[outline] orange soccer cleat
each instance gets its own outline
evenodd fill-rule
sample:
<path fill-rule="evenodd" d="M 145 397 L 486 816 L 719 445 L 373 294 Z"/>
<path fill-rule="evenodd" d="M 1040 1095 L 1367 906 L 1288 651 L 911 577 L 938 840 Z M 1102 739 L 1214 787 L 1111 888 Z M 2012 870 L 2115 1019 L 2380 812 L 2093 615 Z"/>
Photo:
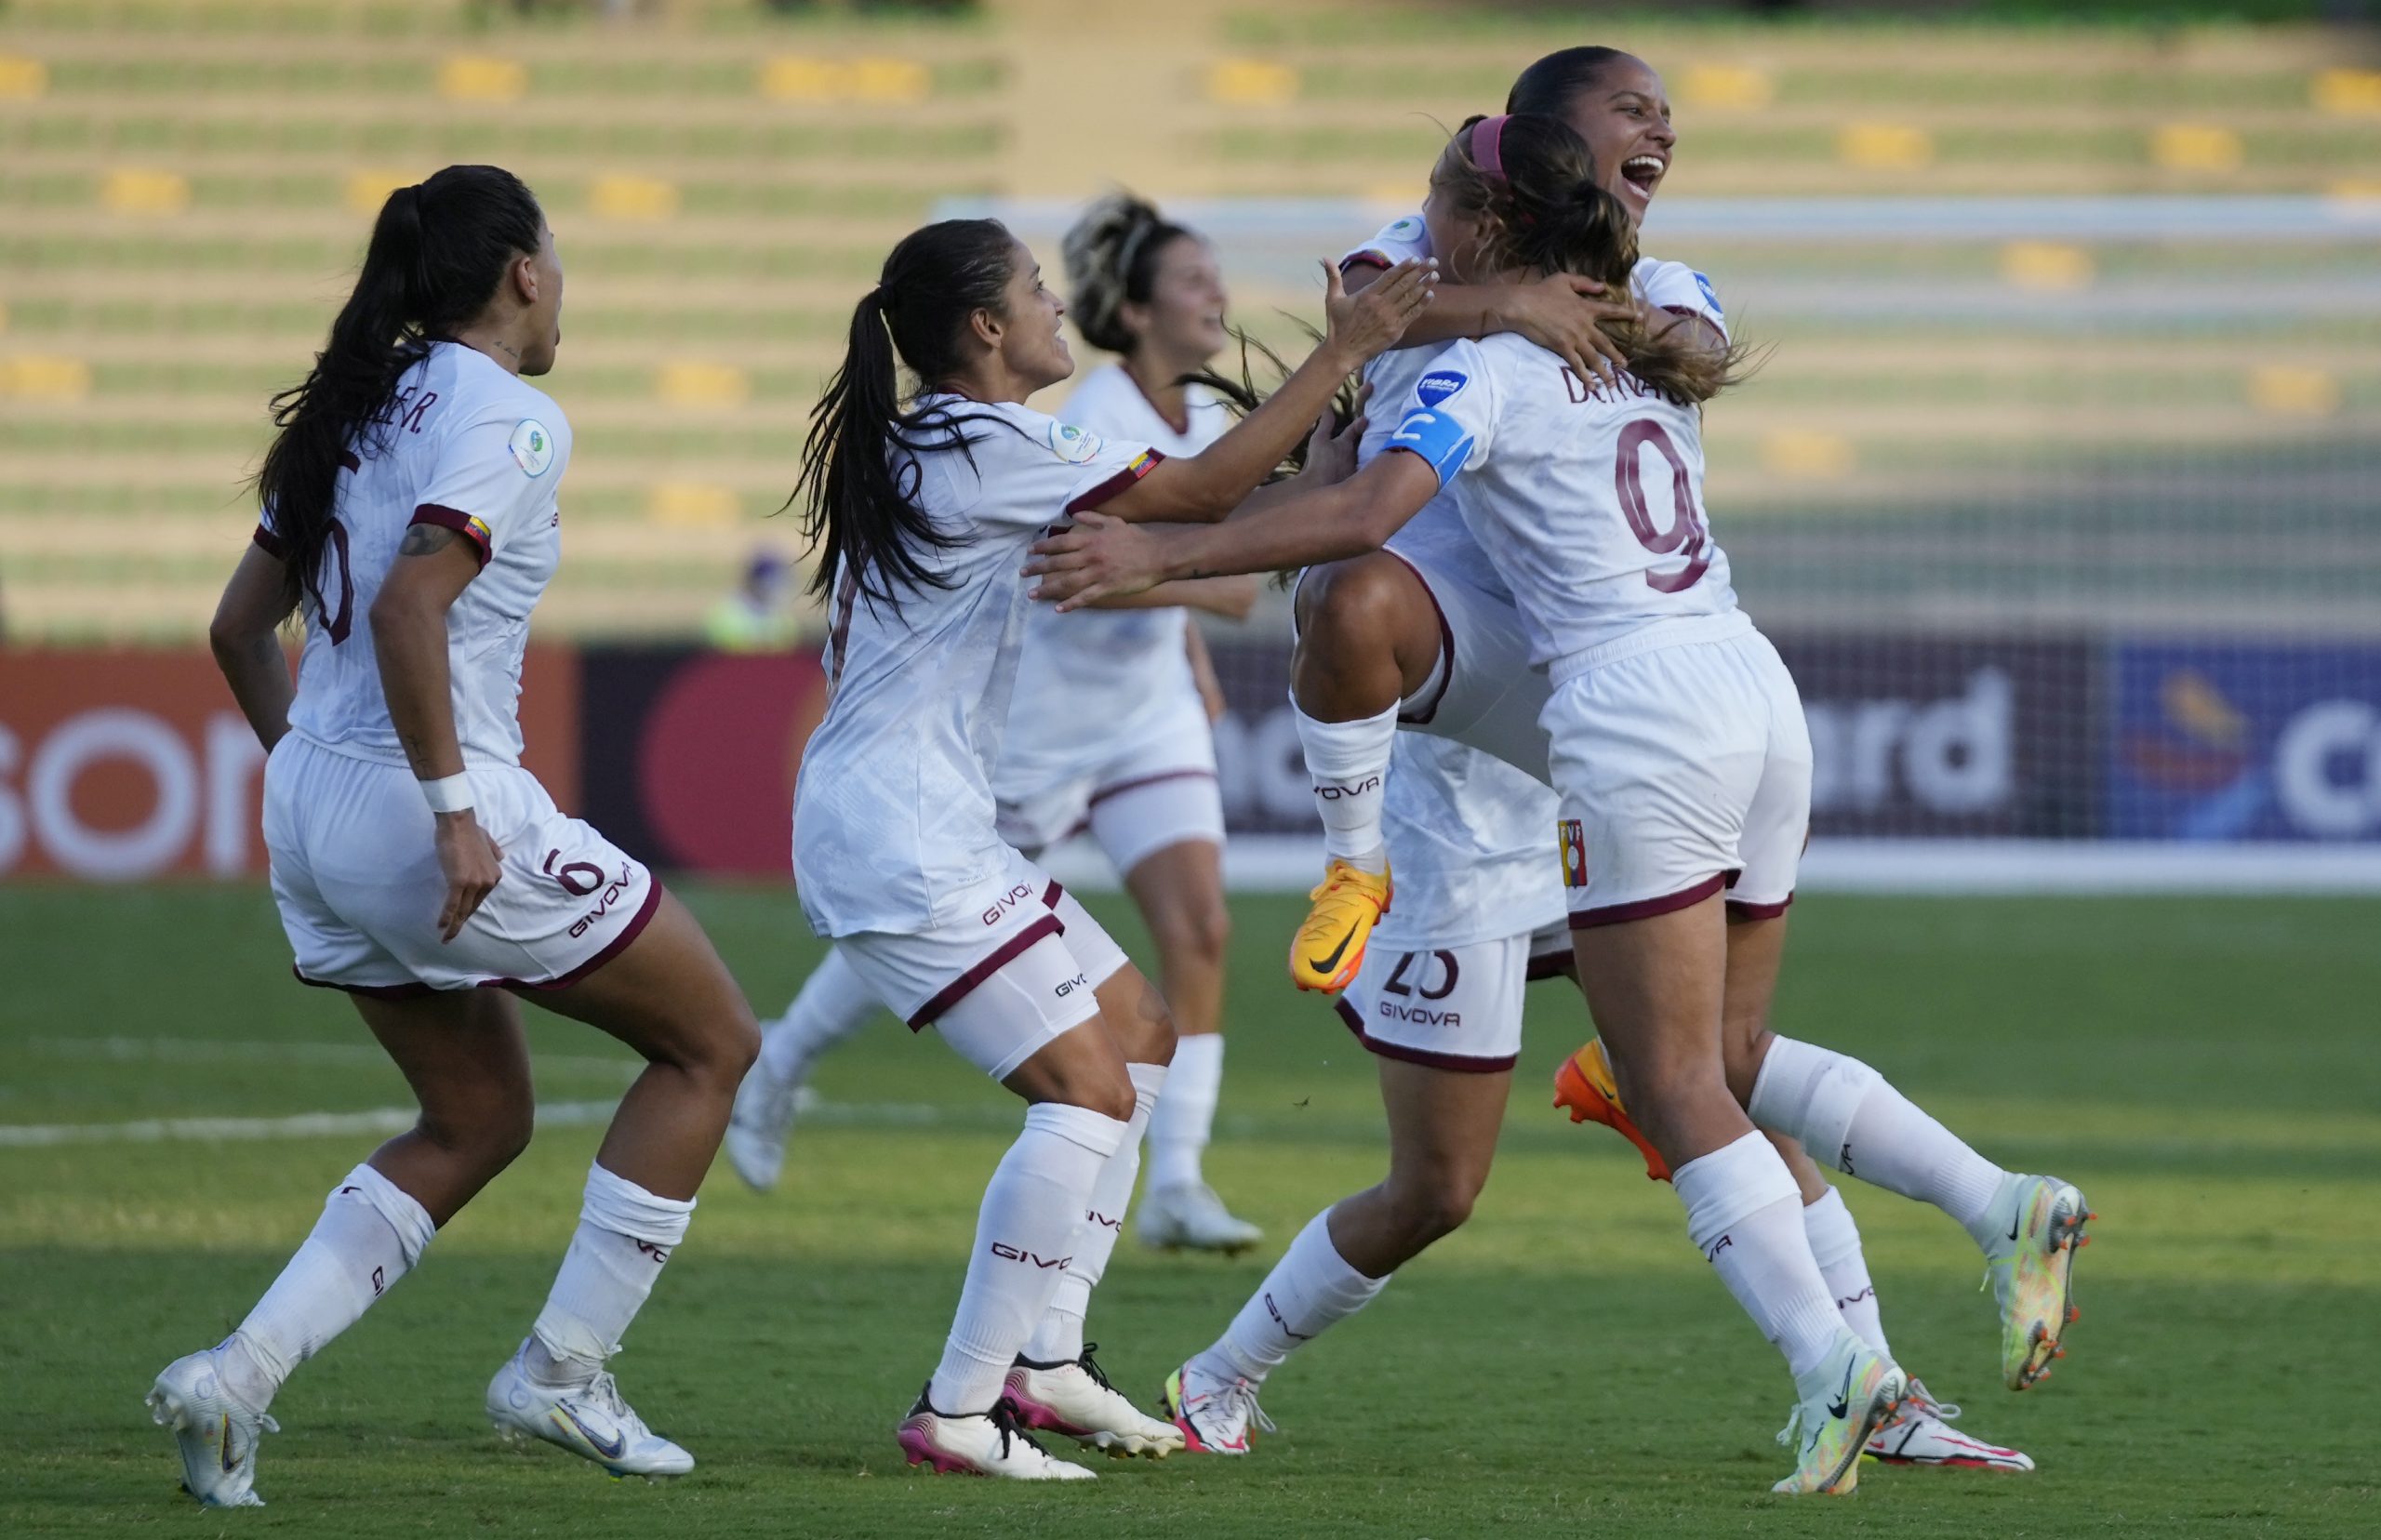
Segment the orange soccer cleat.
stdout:
<path fill-rule="evenodd" d="M 1613 1072 L 1600 1040 L 1592 1039 L 1564 1061 L 1556 1073 L 1554 1107 L 1570 1110 L 1571 1122 L 1592 1121 L 1604 1124 L 1629 1140 L 1646 1162 L 1649 1179 L 1669 1180 L 1670 1169 L 1632 1122 L 1622 1106 Z"/>

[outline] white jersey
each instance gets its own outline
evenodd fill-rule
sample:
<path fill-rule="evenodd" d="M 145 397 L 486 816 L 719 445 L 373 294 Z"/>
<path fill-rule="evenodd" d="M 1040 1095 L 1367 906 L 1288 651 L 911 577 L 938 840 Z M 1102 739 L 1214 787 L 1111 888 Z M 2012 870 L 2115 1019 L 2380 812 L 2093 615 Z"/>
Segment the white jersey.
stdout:
<path fill-rule="evenodd" d="M 1387 548 L 1426 562 L 1434 569 L 1501 596 L 1507 591 L 1492 563 L 1463 523 L 1453 498 L 1443 491 L 1390 538 Z M 1426 344 L 1382 353 L 1366 369 L 1366 378 L 1373 388 L 1371 420 L 1359 449 L 1359 465 L 1368 463 L 1386 447 L 1402 414 L 1397 410 L 1436 359 L 1443 345 Z M 1725 315 L 1709 278 L 1682 263 L 1643 257 L 1630 273 L 1632 292 L 1641 299 L 1675 313 L 1699 318 L 1726 336 Z M 1416 215 L 1398 219 L 1341 258 L 1342 267 L 1360 261 L 1390 266 L 1432 255 L 1426 221 Z"/>
<path fill-rule="evenodd" d="M 348 456 L 335 490 L 335 524 L 318 569 L 302 577 L 305 643 L 289 721 L 292 732 L 336 752 L 398 764 L 408 763 L 388 712 L 366 616 L 393 563 L 408 525 L 429 523 L 456 530 L 469 541 L 482 565 L 446 614 L 453 720 L 466 763 L 517 764 L 523 748 L 516 707 L 530 615 L 559 564 L 558 491 L 572 449 L 570 426 L 552 398 L 471 347 L 441 341 L 403 378 L 390 408 Z M 284 549 L 267 508 L 256 538 L 271 553 Z"/>
<path fill-rule="evenodd" d="M 803 756 L 793 811 L 793 862 L 801 903 L 816 931 L 833 937 L 863 932 L 921 934 L 952 919 L 956 904 L 1007 870 L 1014 855 L 998 838 L 988 768 L 998 760 L 1025 623 L 1027 548 L 1051 525 L 1124 489 L 1164 458 L 1145 445 L 1091 434 L 1018 404 L 982 404 L 945 395 L 920 402 L 964 427 L 967 446 L 928 450 L 914 458 L 917 502 L 952 545 L 915 553 L 946 584 L 898 591 L 898 608 L 866 599 L 850 571 L 839 580 L 829 643 L 830 708 Z"/>
<path fill-rule="evenodd" d="M 995 774 L 995 790 L 1004 802 L 1023 802 L 1052 784 L 1096 773 L 1114 759 L 1119 743 L 1138 742 L 1146 731 L 1173 719 L 1177 703 L 1196 692 L 1187 653 L 1188 612 L 1180 608 L 1087 609 L 1061 613 L 1050 604 L 1034 604 L 1030 611 L 1010 712 L 1021 729 L 1007 736 Z M 1089 373 L 1063 405 L 1068 420 L 1102 438 L 1151 445 L 1168 458 L 1194 456 L 1225 434 L 1232 419 L 1214 392 L 1194 385 L 1187 392 L 1188 425 L 1178 431 L 1153 406 L 1121 364 L 1110 364 Z"/>
<path fill-rule="evenodd" d="M 1515 598 L 1529 635 L 1533 666 L 1559 672 L 1566 659 L 1659 623 L 1734 613 L 1736 607 L 1725 554 L 1711 538 L 1702 509 L 1703 458 L 1698 410 L 1670 400 L 1624 371 L 1614 385 L 1576 378 L 1556 355 L 1516 336 L 1457 342 L 1435 356 L 1403 405 L 1392 443 L 1430 462 Z"/>
<path fill-rule="evenodd" d="M 1566 912 L 1555 843 L 1560 802 L 1551 788 L 1493 755 L 1450 739 L 1407 730 L 1396 733 L 1384 804 L 1384 823 L 1395 886 L 1393 906 L 1377 925 L 1372 945 L 1400 951 L 1460 947 L 1538 930 L 1562 922 Z"/>

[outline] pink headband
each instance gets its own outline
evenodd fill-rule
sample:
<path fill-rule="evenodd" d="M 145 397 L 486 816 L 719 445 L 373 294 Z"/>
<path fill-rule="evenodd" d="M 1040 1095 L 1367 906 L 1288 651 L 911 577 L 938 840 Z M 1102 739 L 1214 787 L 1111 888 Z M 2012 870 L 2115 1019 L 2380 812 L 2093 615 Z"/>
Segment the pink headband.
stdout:
<path fill-rule="evenodd" d="M 1483 118 L 1473 126 L 1469 139 L 1472 160 L 1488 175 L 1501 179 L 1505 175 L 1501 160 L 1501 140 L 1504 128 L 1510 118 L 1510 114 L 1498 114 Z"/>

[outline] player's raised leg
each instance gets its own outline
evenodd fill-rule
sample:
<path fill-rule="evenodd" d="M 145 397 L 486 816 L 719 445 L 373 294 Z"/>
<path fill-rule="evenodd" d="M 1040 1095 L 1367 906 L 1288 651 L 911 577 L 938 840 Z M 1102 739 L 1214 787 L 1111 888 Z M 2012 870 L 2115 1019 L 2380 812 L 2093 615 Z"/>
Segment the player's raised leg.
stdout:
<path fill-rule="evenodd" d="M 625 1401 L 605 1365 L 685 1235 L 695 1207 L 695 1193 L 717 1151 L 737 1090 L 757 1053 L 758 1034 L 749 1005 L 699 926 L 673 896 L 661 892 L 649 921 L 621 950 L 576 982 L 539 994 L 540 1004 L 605 1031 L 644 1055 L 647 1065 L 624 1096 L 588 1175 L 579 1226 L 532 1333 L 491 1381 L 486 1400 L 490 1421 L 508 1440 L 540 1440 L 589 1459 L 617 1475 L 676 1476 L 693 1468 L 692 1455 L 652 1431 Z"/>
<path fill-rule="evenodd" d="M 1731 1021 L 1728 1039 L 1730 1081 L 1758 1124 L 1796 1140 L 1824 1165 L 1940 1208 L 1961 1225 L 1984 1252 L 2002 1325 L 2002 1372 L 2009 1389 L 2023 1389 L 2047 1376 L 2076 1311 L 2072 1302 L 2072 1266 L 2090 1215 L 2079 1189 L 2054 1177 L 2004 1172 L 1911 1103 L 1870 1067 L 1845 1055 L 1770 1033 L 1764 1021 Z M 1738 949 L 1757 966 L 1774 971 L 1783 946 L 1783 913 L 1735 926 Z"/>
<path fill-rule="evenodd" d="M 1297 593 L 1298 638 L 1292 669 L 1294 714 L 1324 830 L 1325 877 L 1312 893 L 1310 912 L 1293 939 L 1289 963 L 1292 979 L 1299 989 L 1337 992 L 1356 977 L 1372 928 L 1391 901 L 1391 882 L 1382 828 L 1384 797 L 1401 701 L 1425 685 L 1440 661 L 1441 643 L 1429 593 L 1411 567 L 1394 555 L 1376 552 L 1309 571 Z"/>
<path fill-rule="evenodd" d="M 759 1055 L 738 1090 L 723 1147 L 738 1176 L 756 1191 L 770 1191 L 778 1183 L 798 1100 L 819 1056 L 858 1032 L 883 1007 L 840 952 L 831 948 L 780 1017 L 764 1025 Z"/>

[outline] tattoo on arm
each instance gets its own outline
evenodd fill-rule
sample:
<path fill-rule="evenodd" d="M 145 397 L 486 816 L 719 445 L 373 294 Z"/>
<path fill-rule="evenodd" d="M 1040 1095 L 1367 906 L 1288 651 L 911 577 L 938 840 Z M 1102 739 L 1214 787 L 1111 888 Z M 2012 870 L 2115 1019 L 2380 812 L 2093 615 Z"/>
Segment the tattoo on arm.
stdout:
<path fill-rule="evenodd" d="M 416 524 L 408 526 L 401 543 L 399 554 L 405 556 L 429 555 L 451 546 L 457 538 L 455 531 L 440 524 Z"/>

